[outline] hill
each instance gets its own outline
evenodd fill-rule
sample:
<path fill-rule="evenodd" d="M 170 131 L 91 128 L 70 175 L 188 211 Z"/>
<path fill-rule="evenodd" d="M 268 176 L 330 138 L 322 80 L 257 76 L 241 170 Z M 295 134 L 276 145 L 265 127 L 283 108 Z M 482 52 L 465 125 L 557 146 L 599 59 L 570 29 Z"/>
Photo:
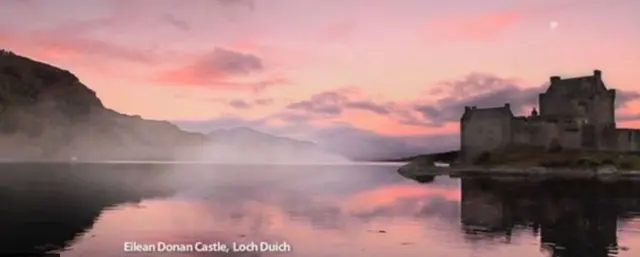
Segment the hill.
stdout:
<path fill-rule="evenodd" d="M 94 91 L 87 87 L 71 72 L 6 51 L 0 51 L 0 159 L 6 161 L 67 161 L 71 159 L 88 160 L 212 160 L 221 160 L 220 154 L 224 152 L 228 156 L 233 155 L 235 160 L 267 157 L 274 153 L 291 154 L 293 159 L 297 156 L 319 156 L 320 150 L 311 143 L 277 138 L 265 134 L 247 133 L 240 131 L 215 132 L 210 135 L 183 131 L 176 126 L 166 121 L 147 120 L 140 117 L 121 114 L 104 106 Z M 284 148 L 291 151 L 279 151 Z M 261 152 L 253 151 L 260 148 Z"/>
<path fill-rule="evenodd" d="M 205 136 L 185 132 L 168 122 L 148 120 L 135 116 L 124 115 L 106 108 L 93 91 L 80 82 L 78 78 L 70 72 L 59 68 L 8 52 L 3 52 L 0 56 L 0 156 L 6 160 L 68 160 L 73 157 L 81 159 L 169 159 L 175 155 L 174 150 L 201 141 Z"/>
<path fill-rule="evenodd" d="M 215 161 L 237 163 L 298 163 L 302 162 L 306 163 L 321 162 L 345 162 L 347 159 L 331 152 L 326 151 L 314 143 L 306 141 L 301 141 L 288 138 L 275 136 L 244 127 L 239 128 L 215 130 L 207 135 L 213 143 L 202 152 L 208 159 Z"/>

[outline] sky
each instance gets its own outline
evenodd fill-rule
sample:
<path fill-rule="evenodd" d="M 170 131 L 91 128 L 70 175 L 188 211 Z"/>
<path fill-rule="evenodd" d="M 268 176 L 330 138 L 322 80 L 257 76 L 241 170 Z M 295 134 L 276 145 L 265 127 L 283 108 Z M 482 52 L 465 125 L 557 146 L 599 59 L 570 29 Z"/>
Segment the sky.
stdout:
<path fill-rule="evenodd" d="M 637 103 L 640 60 L 639 0 L 448 0 L 162 0 L 1 0 L 0 5 L 0 47 L 72 71 L 87 86 L 94 90 L 107 107 L 122 113 L 176 122 L 186 129 L 205 132 L 221 128 L 248 126 L 264 132 L 296 138 L 341 143 L 348 142 L 370 148 L 393 148 L 397 151 L 413 151 L 415 146 L 437 150 L 456 147 L 460 116 L 465 105 L 500 106 L 510 101 L 515 113 L 529 112 L 550 76 L 579 76 L 592 74 L 594 69 L 601 69 L 607 86 L 619 90 L 617 117 L 620 125 L 630 127 L 640 126 L 640 102 Z"/>

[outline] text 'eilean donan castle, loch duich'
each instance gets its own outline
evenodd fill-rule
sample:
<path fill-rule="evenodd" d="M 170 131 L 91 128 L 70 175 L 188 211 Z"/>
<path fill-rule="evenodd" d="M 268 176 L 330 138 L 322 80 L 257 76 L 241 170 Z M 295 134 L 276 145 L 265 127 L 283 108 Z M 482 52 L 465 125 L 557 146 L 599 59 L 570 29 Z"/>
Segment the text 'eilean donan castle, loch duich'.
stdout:
<path fill-rule="evenodd" d="M 465 111 L 461 119 L 461 149 L 463 160 L 473 160 L 484 153 L 510 149 L 517 146 L 571 149 L 630 152 L 640 150 L 640 130 L 617 128 L 615 120 L 615 106 L 616 90 L 607 88 L 602 79 L 602 72 L 596 69 L 591 76 L 568 78 L 563 78 L 556 76 L 550 77 L 550 85 L 546 92 L 539 94 L 539 112 L 534 108 L 530 116 L 514 116 L 508 103 L 501 107 L 489 108 L 465 107 Z"/>

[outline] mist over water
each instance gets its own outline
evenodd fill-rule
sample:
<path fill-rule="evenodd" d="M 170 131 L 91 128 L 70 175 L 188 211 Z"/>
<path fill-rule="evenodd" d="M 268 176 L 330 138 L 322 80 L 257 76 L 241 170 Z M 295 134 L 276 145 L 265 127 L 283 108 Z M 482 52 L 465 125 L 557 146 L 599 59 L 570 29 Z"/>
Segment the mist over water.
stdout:
<path fill-rule="evenodd" d="M 216 242 L 286 241 L 294 247 L 290 253 L 183 254 L 169 253 L 139 253 L 134 256 L 299 256 L 303 257 L 330 256 L 477 256 L 481 257 L 510 256 L 534 257 L 555 256 L 608 257 L 631 257 L 640 254 L 639 220 L 637 215 L 640 201 L 637 182 L 596 183 L 556 182 L 546 185 L 518 182 L 494 182 L 487 180 L 437 178 L 432 184 L 420 184 L 403 178 L 396 173 L 397 167 L 372 164 L 352 165 L 219 165 L 196 163 L 117 163 L 105 164 L 77 163 L 59 164 L 0 165 L 0 202 L 5 203 L 0 209 L 0 225 L 10 233 L 0 232 L 0 254 L 21 252 L 58 251 L 64 256 L 123 256 L 123 243 L 129 241 L 142 243 L 165 242 L 171 243 Z"/>
<path fill-rule="evenodd" d="M 234 128 L 236 129 L 217 130 L 207 134 L 211 141 L 203 144 L 194 154 L 196 160 L 218 163 L 251 164 L 301 164 L 324 163 L 345 163 L 350 161 L 346 158 L 325 150 L 312 142 L 304 141 L 300 141 L 288 138 L 275 136 L 256 131 L 249 128 Z"/>
<path fill-rule="evenodd" d="M 303 149 L 299 149 L 286 145 L 266 145 L 259 142 L 248 142 L 241 144 L 214 143 L 216 142 L 199 147 L 197 151 L 193 152 L 185 159 L 203 162 L 227 164 L 312 164 L 335 163 L 350 163 L 351 161 L 344 157 L 315 148 Z"/>

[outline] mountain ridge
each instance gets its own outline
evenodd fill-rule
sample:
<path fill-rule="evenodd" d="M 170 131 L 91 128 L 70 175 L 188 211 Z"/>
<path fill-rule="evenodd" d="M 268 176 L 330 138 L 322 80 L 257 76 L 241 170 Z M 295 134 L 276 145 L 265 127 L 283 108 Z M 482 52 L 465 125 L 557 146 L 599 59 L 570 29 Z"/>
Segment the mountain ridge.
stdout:
<path fill-rule="evenodd" d="M 302 160 L 310 162 L 320 162 L 324 161 L 337 162 L 342 162 L 347 161 L 347 159 L 325 150 L 315 143 L 308 141 L 298 140 L 286 137 L 277 136 L 262 132 L 256 130 L 248 127 L 238 127 L 227 129 L 216 129 L 206 135 L 215 143 L 203 152 L 211 151 L 217 154 L 210 154 L 214 159 L 218 158 L 226 161 L 226 162 L 241 163 L 249 162 L 254 163 L 264 163 L 269 161 L 279 163 L 296 163 Z M 225 151 L 225 149 L 235 149 L 235 152 L 242 152 L 254 158 L 249 158 Z"/>
<path fill-rule="evenodd" d="M 220 152 L 211 152 L 212 148 L 222 151 L 219 147 L 225 145 L 229 150 L 232 145 L 244 145 L 248 149 L 237 149 L 235 161 L 255 159 L 258 155 L 273 156 L 259 151 L 248 151 L 257 144 L 263 146 L 263 151 L 268 152 L 269 148 L 291 150 L 295 153 L 280 152 L 279 157 L 284 158 L 287 154 L 302 156 L 294 151 L 306 151 L 310 155 L 323 153 L 315 143 L 274 136 L 247 128 L 234 131 L 215 130 L 208 134 L 185 131 L 167 121 L 145 119 L 137 115 L 126 115 L 105 107 L 94 91 L 82 83 L 74 74 L 69 71 L 4 50 L 0 50 L 0 159 L 7 161 L 67 161 L 71 159 L 90 160 L 175 160 L 210 159 L 221 160 L 215 156 Z M 335 160 L 330 153 L 325 159 Z M 269 161 L 267 157 L 261 161 Z"/>

